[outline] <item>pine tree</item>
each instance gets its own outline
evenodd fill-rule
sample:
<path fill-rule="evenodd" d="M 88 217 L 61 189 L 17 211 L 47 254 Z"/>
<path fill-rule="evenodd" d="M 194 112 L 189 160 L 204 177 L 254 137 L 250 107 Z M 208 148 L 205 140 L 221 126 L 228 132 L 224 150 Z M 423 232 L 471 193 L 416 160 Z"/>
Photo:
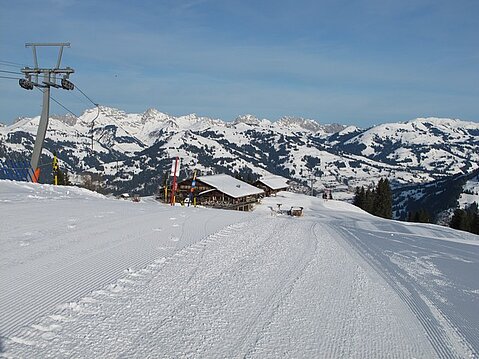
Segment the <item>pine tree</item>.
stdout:
<path fill-rule="evenodd" d="M 465 209 L 456 209 L 453 215 L 449 224 L 451 228 L 462 230 L 477 234 L 479 232 L 478 225 L 478 207 L 475 202 Z"/>
<path fill-rule="evenodd" d="M 422 208 L 419 212 L 419 221 L 422 223 L 431 223 L 431 217 L 429 213 L 424 209 Z"/>
<path fill-rule="evenodd" d="M 421 208 L 420 210 L 410 214 L 408 221 L 412 222 L 425 223 L 430 223 L 431 221 L 430 215 L 429 214 L 425 209 Z"/>
<path fill-rule="evenodd" d="M 380 179 L 375 192 L 373 202 L 374 203 L 373 214 L 377 215 L 377 216 L 389 219 L 393 218 L 392 217 L 392 194 L 389 183 L 388 179 Z"/>
<path fill-rule="evenodd" d="M 389 181 L 386 179 L 381 179 L 378 184 L 375 190 L 370 190 L 369 187 L 366 191 L 363 186 L 356 188 L 353 204 L 374 215 L 389 219 L 392 218 L 392 192 L 390 188 Z"/>
<path fill-rule="evenodd" d="M 477 229 L 475 228 L 477 224 L 478 208 L 477 202 L 473 202 L 466 210 L 467 216 L 466 225 L 468 227 L 464 230 L 466 230 L 472 233 L 476 233 Z"/>
<path fill-rule="evenodd" d="M 364 200 L 365 194 L 364 187 L 361 187 L 360 189 L 359 185 L 357 188 L 356 186 L 355 196 L 353 200 L 353 204 L 358 207 L 363 209 L 364 207 Z"/>
<path fill-rule="evenodd" d="M 472 222 L 471 231 L 472 233 L 477 234 L 479 235 L 479 213 L 476 213 Z"/>
<path fill-rule="evenodd" d="M 450 227 L 456 229 L 461 229 L 461 225 L 463 221 L 464 213 L 465 212 L 461 209 L 456 209 L 454 212 L 454 213 L 449 224 Z"/>
<path fill-rule="evenodd" d="M 57 179 L 58 185 L 71 185 L 68 174 L 68 172 L 66 171 L 64 172 L 60 170 L 62 169 L 58 169 Z"/>
<path fill-rule="evenodd" d="M 364 200 L 364 205 L 363 209 L 369 213 L 372 213 L 374 206 L 374 192 L 372 192 L 369 188 L 365 191 Z"/>
<path fill-rule="evenodd" d="M 407 215 L 407 222 L 414 222 L 415 216 L 416 215 L 412 213 L 414 212 L 409 211 Z"/>

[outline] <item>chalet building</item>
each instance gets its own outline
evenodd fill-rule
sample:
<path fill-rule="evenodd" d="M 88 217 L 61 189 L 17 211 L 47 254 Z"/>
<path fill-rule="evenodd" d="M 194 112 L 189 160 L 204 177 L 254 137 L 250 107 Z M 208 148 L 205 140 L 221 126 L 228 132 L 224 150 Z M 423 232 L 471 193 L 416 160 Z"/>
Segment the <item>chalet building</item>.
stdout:
<path fill-rule="evenodd" d="M 284 191 L 288 190 L 289 186 L 287 183 L 287 179 L 283 177 L 275 175 L 271 175 L 262 178 L 254 183 L 254 187 L 255 186 L 263 190 L 266 196 L 276 195 L 280 191 Z"/>
<path fill-rule="evenodd" d="M 194 196 L 197 204 L 209 207 L 218 208 L 231 209 L 243 211 L 247 211 L 251 210 L 254 204 L 258 202 L 260 197 L 264 194 L 263 190 L 228 175 L 222 174 L 217 175 L 196 177 L 196 184 L 194 192 Z M 191 191 L 192 181 L 192 177 L 178 183 L 177 196 L 177 202 L 185 201 L 188 197 Z"/>

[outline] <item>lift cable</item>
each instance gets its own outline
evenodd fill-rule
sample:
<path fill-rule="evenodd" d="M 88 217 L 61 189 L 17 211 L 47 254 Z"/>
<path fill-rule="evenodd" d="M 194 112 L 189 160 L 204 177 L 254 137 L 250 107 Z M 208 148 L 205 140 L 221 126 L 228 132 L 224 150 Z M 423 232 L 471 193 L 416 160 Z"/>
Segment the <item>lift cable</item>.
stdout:
<path fill-rule="evenodd" d="M 16 77 L 4 76 L 0 76 L 0 78 L 7 79 L 21 80 L 24 78 Z"/>
<path fill-rule="evenodd" d="M 0 72 L 5 73 L 20 75 L 22 75 L 22 73 L 18 71 L 14 72 L 16 71 L 1 70 L 0 71 Z"/>
<path fill-rule="evenodd" d="M 65 110 L 71 114 L 77 119 L 78 119 L 78 116 L 76 114 L 61 103 L 52 96 L 50 94 L 50 97 L 51 99 Z M 43 93 L 43 92 L 44 91 L 37 87 L 35 87 L 37 90 Z"/>
<path fill-rule="evenodd" d="M 75 84 L 75 88 L 87 99 L 94 105 L 99 109 L 98 116 L 92 121 L 96 120 L 96 118 L 98 118 L 100 111 L 101 113 L 100 105 L 94 101 L 83 91 L 76 85 Z M 115 118 L 111 115 L 107 114 L 103 114 L 106 116 L 111 118 L 115 120 L 115 124 L 120 128 L 126 133 L 130 136 L 136 138 L 136 137 L 127 130 L 118 122 L 116 118 Z"/>
<path fill-rule="evenodd" d="M 22 67 L 26 67 L 27 65 L 20 63 L 4 60 L 0 60 L 0 64 L 2 64 L 6 66 L 13 66 L 18 67 L 18 66 Z"/>
<path fill-rule="evenodd" d="M 91 119 L 92 147 L 94 141 L 103 146 L 103 145 L 100 141 L 106 133 L 105 133 L 98 138 L 97 139 L 93 139 L 93 128 L 95 124 L 95 121 L 99 116 L 102 111 L 100 105 L 94 101 L 82 90 L 75 84 L 75 88 L 89 101 L 96 106 L 98 111 L 96 116 L 92 121 Z M 135 138 L 132 134 L 120 125 L 114 117 L 108 114 L 103 114 L 106 116 L 111 118 L 115 120 L 115 124 L 120 128 L 126 133 L 131 136 Z M 110 153 L 115 157 L 117 162 L 125 160 L 119 157 L 117 153 L 116 154 L 112 148 L 107 148 Z M 125 153 L 129 152 L 117 142 L 119 141 L 114 141 L 114 146 L 116 146 L 120 149 Z"/>
<path fill-rule="evenodd" d="M 84 96 L 94 105 L 98 107 L 99 105 L 100 104 L 96 103 L 88 96 L 76 85 L 75 84 L 75 88 Z"/>

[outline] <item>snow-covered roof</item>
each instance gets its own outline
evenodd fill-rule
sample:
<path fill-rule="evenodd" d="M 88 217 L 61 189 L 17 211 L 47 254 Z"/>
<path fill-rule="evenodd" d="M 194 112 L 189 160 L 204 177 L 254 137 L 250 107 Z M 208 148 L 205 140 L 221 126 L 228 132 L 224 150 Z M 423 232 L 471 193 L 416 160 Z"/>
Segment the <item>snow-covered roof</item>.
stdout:
<path fill-rule="evenodd" d="M 266 176 L 258 181 L 262 183 L 268 187 L 274 190 L 277 190 L 289 187 L 287 183 L 287 179 L 283 177 L 275 175 L 270 175 L 272 176 Z"/>
<path fill-rule="evenodd" d="M 225 174 L 218 174 L 220 175 L 202 176 L 198 177 L 198 180 L 213 187 L 226 194 L 234 198 L 244 197 L 244 196 L 260 194 L 264 191 L 247 183 Z"/>
<path fill-rule="evenodd" d="M 216 190 L 217 189 L 214 188 L 210 189 L 203 191 L 199 193 L 198 192 L 198 196 L 199 196 L 212 192 Z"/>

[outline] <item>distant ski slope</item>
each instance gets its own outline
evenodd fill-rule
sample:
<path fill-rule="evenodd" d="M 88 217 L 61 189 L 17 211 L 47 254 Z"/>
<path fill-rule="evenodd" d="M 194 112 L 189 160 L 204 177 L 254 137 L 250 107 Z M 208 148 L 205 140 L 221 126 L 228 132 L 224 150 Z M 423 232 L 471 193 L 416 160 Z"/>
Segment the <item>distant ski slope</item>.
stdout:
<path fill-rule="evenodd" d="M 139 357 L 386 357 L 473 357 L 479 354 L 479 318 L 476 310 L 479 295 L 479 241 L 477 236 L 430 225 L 411 225 L 372 217 L 349 204 L 286 193 L 266 199 L 254 213 L 246 213 L 160 205 L 152 200 L 135 203 L 102 198 L 83 190 L 0 181 L 0 244 L 7 251 L 0 253 L 2 295 L 0 299 L 0 325 L 5 355 L 15 357 Z M 278 203 L 284 208 L 303 205 L 306 214 L 300 218 L 276 215 L 268 209 Z"/>

